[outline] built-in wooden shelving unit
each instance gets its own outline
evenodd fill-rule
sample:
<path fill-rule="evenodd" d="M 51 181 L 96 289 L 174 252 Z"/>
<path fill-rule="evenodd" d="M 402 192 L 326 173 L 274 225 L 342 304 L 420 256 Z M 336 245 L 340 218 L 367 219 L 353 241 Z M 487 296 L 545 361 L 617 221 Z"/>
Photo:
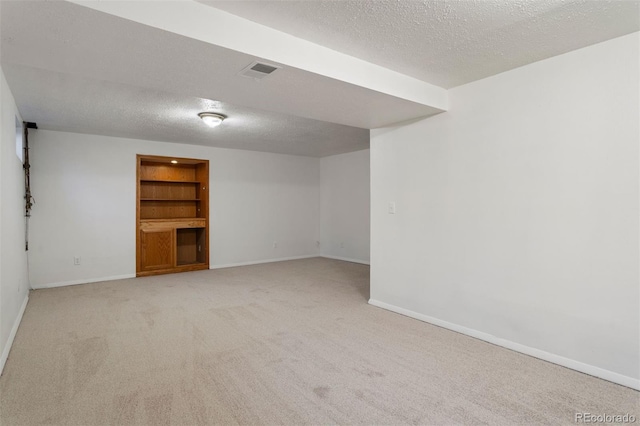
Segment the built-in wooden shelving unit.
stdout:
<path fill-rule="evenodd" d="M 151 275 L 205 269 L 209 269 L 209 231 L 208 196 L 209 160 L 137 155 L 137 276 Z"/>

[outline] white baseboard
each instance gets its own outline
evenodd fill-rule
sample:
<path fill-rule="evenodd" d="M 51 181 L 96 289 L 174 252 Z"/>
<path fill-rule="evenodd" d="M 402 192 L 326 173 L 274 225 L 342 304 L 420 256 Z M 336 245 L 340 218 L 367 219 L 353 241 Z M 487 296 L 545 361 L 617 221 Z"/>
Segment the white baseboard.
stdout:
<path fill-rule="evenodd" d="M 137 274 L 123 274 L 125 275 L 112 276 L 96 278 L 75 280 L 69 281 L 49 283 L 37 285 L 32 286 L 33 289 L 42 289 L 59 287 L 92 283 L 98 282 L 118 280 L 131 278 L 135 278 Z"/>
<path fill-rule="evenodd" d="M 104 277 L 89 279 L 84 279 L 68 281 L 49 283 L 31 286 L 33 290 L 59 287 L 92 283 L 98 282 L 118 280 L 122 279 L 135 278 L 137 274 L 126 274 L 123 275 Z M 290 257 L 278 258 L 254 261 L 242 262 L 229 264 L 215 265 L 210 265 L 209 269 L 218 269 L 259 264 L 285 261 L 319 257 L 319 255 L 315 254 L 313 255 L 309 255 Z"/>
<path fill-rule="evenodd" d="M 25 311 L 29 299 L 28 292 L 16 318 L 5 346 L 0 359 L 0 373 L 1 375 L 7 360 L 14 340 L 18 329 Z"/>
<path fill-rule="evenodd" d="M 640 390 L 640 380 L 571 359 L 530 347 L 504 339 L 489 334 L 415 312 L 379 301 L 374 299 L 370 299 L 369 304 L 447 329 L 479 339 L 490 343 L 499 346 L 537 358 L 596 377 L 634 389 Z"/>
<path fill-rule="evenodd" d="M 295 260 L 311 258 L 319 257 L 319 255 L 315 254 L 313 255 L 309 255 L 290 257 L 269 259 L 263 260 L 243 262 L 238 263 L 215 265 L 210 265 L 210 269 L 218 269 L 245 266 L 277 262 Z"/>
<path fill-rule="evenodd" d="M 368 261 L 357 259 L 342 257 L 323 254 L 319 256 L 322 257 L 332 259 L 345 261 L 349 262 L 362 264 L 366 265 L 370 265 L 370 261 Z"/>

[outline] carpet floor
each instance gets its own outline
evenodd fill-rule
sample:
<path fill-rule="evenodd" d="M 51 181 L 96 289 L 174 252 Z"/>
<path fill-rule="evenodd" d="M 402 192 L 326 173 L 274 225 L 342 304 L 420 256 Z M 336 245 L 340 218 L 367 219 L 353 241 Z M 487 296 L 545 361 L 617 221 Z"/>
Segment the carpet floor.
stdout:
<path fill-rule="evenodd" d="M 5 425 L 66 424 L 82 425 L 329 424 L 574 424 L 575 413 L 610 414 L 632 413 L 640 420 L 640 392 L 368 305 L 369 271 L 368 266 L 320 258 L 134 279 L 33 291 L 0 382 L 0 424 Z"/>

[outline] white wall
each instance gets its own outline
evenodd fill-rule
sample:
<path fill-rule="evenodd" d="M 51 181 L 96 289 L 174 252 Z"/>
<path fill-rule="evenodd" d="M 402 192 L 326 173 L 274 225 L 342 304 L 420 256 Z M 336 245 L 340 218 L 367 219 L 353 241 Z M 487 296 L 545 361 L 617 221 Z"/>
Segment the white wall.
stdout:
<path fill-rule="evenodd" d="M 369 150 L 364 150 L 320 158 L 321 191 L 320 202 L 320 232 L 321 252 L 323 256 L 365 263 L 369 263 L 370 223 L 370 159 Z"/>
<path fill-rule="evenodd" d="M 33 288 L 55 285 L 85 282 L 135 275 L 135 205 L 136 153 L 210 159 L 210 259 L 211 267 L 284 258 L 317 255 L 319 212 L 319 160 L 315 158 L 226 149 L 39 130 L 32 137 L 32 189 L 37 203 L 33 213 L 31 225 L 30 275 Z M 74 267 L 73 256 L 81 256 L 81 265 Z M 273 249 L 274 240 L 279 246 Z"/>
<path fill-rule="evenodd" d="M 640 304 L 638 232 L 639 206 L 639 34 L 637 33 L 545 60 L 450 90 L 451 108 L 447 113 L 402 126 L 372 131 L 371 146 L 372 228 L 371 302 L 461 331 L 638 388 L 640 384 Z M 388 214 L 388 202 L 397 202 L 397 214 Z"/>
<path fill-rule="evenodd" d="M 27 301 L 28 289 L 27 255 L 25 251 L 24 184 L 24 177 L 22 165 L 16 154 L 16 116 L 21 123 L 13 96 L 6 82 L 4 74 L 0 71 L 1 78 L 0 85 L 1 106 L 0 110 L 1 120 L 0 141 L 0 303 L 0 360 L 0 372 L 4 366 L 14 337 Z"/>

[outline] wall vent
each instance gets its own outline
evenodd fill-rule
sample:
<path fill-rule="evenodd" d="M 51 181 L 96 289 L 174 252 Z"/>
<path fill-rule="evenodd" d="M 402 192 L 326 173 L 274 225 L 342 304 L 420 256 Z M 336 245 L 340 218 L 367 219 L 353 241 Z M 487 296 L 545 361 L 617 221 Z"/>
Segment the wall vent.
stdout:
<path fill-rule="evenodd" d="M 262 79 L 272 74 L 277 70 L 281 68 L 280 66 L 255 61 L 248 66 L 241 70 L 239 74 L 242 76 L 255 79 Z"/>

